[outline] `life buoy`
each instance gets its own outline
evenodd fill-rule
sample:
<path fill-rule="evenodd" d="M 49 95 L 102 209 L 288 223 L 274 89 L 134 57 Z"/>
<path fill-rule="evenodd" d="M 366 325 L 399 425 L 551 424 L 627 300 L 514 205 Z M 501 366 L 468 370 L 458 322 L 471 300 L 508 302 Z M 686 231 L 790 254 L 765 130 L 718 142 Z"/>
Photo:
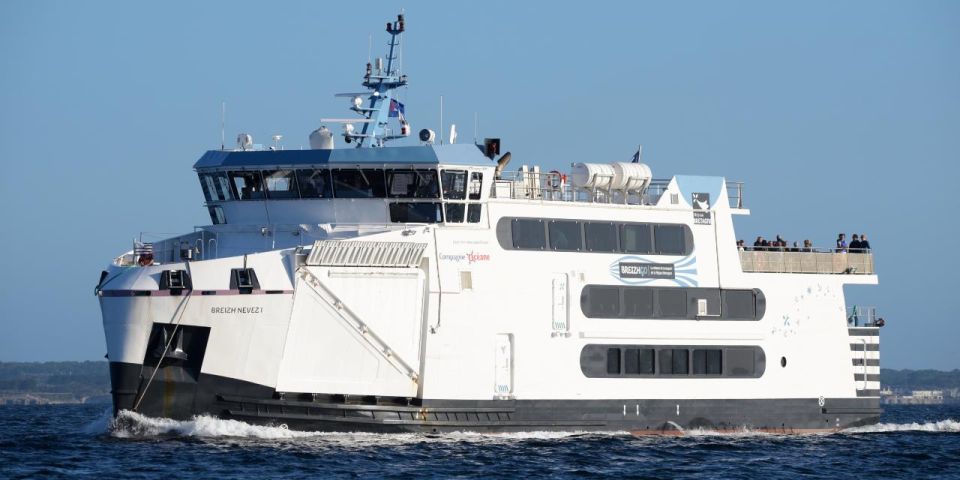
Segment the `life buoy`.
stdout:
<path fill-rule="evenodd" d="M 549 172 L 548 177 L 548 183 L 551 189 L 560 189 L 566 182 L 566 175 L 559 172 L 559 171 L 554 170 Z"/>

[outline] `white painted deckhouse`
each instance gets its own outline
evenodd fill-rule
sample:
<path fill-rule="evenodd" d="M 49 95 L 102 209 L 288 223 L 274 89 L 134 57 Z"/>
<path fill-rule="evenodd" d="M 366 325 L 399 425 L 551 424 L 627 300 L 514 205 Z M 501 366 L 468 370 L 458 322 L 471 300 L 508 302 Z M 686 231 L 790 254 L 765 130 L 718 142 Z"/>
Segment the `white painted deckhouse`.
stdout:
<path fill-rule="evenodd" d="M 202 414 L 316 431 L 454 431 L 598 430 L 661 433 L 696 428 L 793 432 L 826 431 L 879 421 L 879 328 L 871 316 L 846 311 L 843 285 L 877 283 L 871 252 L 806 249 L 738 250 L 732 217 L 749 214 L 743 203 L 743 185 L 720 177 L 678 176 L 659 181 L 641 161 L 576 163 L 564 174 L 510 162 L 496 138 L 479 145 L 437 141 L 429 130 L 421 131 L 418 146 L 388 147 L 386 141 L 408 136 L 411 128 L 393 91 L 407 83 L 396 61 L 405 19 L 388 23 L 389 55 L 367 65 L 363 94 L 347 94 L 355 119 L 327 119 L 310 137 L 311 150 L 261 149 L 241 134 L 236 148 L 208 151 L 194 164 L 213 224 L 161 241 L 137 244 L 104 269 L 96 289 L 102 309 L 115 409 L 180 419 Z"/>

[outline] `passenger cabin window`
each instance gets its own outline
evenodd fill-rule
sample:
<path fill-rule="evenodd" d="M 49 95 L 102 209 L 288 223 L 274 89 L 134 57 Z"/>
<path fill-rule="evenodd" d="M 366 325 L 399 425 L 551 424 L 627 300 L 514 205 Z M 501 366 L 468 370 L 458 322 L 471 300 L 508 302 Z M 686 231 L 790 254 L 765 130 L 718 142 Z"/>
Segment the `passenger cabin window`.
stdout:
<path fill-rule="evenodd" d="M 553 220 L 548 223 L 550 249 L 557 251 L 578 251 L 582 249 L 581 241 L 582 235 L 580 222 L 574 221 Z"/>
<path fill-rule="evenodd" d="M 656 249 L 656 253 L 660 254 L 675 255 L 682 255 L 685 249 L 684 232 L 683 227 L 679 225 L 656 225 L 654 229 L 654 233 Z"/>
<path fill-rule="evenodd" d="M 261 174 L 259 171 L 241 171 L 237 172 L 230 172 L 229 176 L 233 189 L 233 196 L 239 200 L 260 200 L 265 198 Z"/>
<path fill-rule="evenodd" d="M 389 205 L 390 218 L 391 222 L 398 223 L 438 223 L 443 221 L 441 209 L 441 204 L 437 202 L 396 202 Z"/>
<path fill-rule="evenodd" d="M 514 219 L 512 222 L 512 238 L 514 249 L 541 250 L 546 249 L 546 235 L 543 221 L 538 219 Z"/>
<path fill-rule="evenodd" d="M 441 181 L 443 192 L 443 198 L 450 200 L 462 200 L 466 199 L 467 180 L 467 172 L 462 170 L 441 170 Z"/>
<path fill-rule="evenodd" d="M 297 186 L 296 174 L 294 170 L 274 170 L 270 171 L 264 171 L 263 175 L 268 197 L 272 199 L 294 199 L 300 196 Z"/>
<path fill-rule="evenodd" d="M 436 171 L 423 169 L 417 170 L 397 170 L 386 170 L 387 193 L 390 198 L 439 198 L 440 192 L 438 179 Z"/>
<path fill-rule="evenodd" d="M 386 191 L 383 170 L 377 169 L 332 169 L 332 175 L 334 190 L 334 196 L 337 198 L 384 198 Z"/>
<path fill-rule="evenodd" d="M 621 249 L 624 253 L 649 254 L 653 254 L 653 243 L 651 233 L 651 225 L 647 224 L 627 224 L 621 226 L 620 237 L 620 243 Z"/>
<path fill-rule="evenodd" d="M 765 355 L 763 349 L 758 346 L 726 346 L 720 345 L 700 346 L 678 345 L 625 345 L 589 344 L 582 348 L 580 356 L 581 371 L 587 378 L 637 377 L 686 378 L 705 377 L 728 378 L 758 378 L 763 375 L 765 368 Z"/>
<path fill-rule="evenodd" d="M 333 191 L 330 177 L 330 173 L 328 169 L 302 169 L 296 171 L 296 175 L 300 193 L 300 197 L 304 199 L 329 198 L 333 198 Z"/>
<path fill-rule="evenodd" d="M 617 237 L 615 224 L 607 222 L 584 222 L 584 237 L 586 245 L 586 250 L 592 252 L 615 252 L 618 250 L 617 245 Z"/>

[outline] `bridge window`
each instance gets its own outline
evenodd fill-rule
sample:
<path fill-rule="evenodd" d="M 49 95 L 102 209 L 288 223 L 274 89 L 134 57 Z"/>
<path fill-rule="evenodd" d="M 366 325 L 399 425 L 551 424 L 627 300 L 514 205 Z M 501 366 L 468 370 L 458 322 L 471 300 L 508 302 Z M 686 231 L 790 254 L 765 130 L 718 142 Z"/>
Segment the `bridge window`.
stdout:
<path fill-rule="evenodd" d="M 297 187 L 296 175 L 294 170 L 274 170 L 263 172 L 264 180 L 268 197 L 272 199 L 290 199 L 299 197 L 299 191 Z"/>
<path fill-rule="evenodd" d="M 584 222 L 584 237 L 586 244 L 586 250 L 592 252 L 617 252 L 617 238 L 615 224 L 608 222 Z"/>
<path fill-rule="evenodd" d="M 557 251 L 578 251 L 582 249 L 582 235 L 580 222 L 574 221 L 553 220 L 548 223 L 549 236 L 551 249 Z"/>
<path fill-rule="evenodd" d="M 481 198 L 482 184 L 482 172 L 471 172 L 470 182 L 468 191 L 470 200 L 478 200 Z"/>
<path fill-rule="evenodd" d="M 468 223 L 478 223 L 481 221 L 482 205 L 480 204 L 473 203 L 468 205 L 467 218 Z"/>
<path fill-rule="evenodd" d="M 302 169 L 296 171 L 296 175 L 300 193 L 300 197 L 304 199 L 327 198 L 332 198 L 333 194 L 329 170 L 325 169 Z"/>
<path fill-rule="evenodd" d="M 464 217 L 466 204 L 462 203 L 446 203 L 445 206 L 446 223 L 461 223 L 464 221 Z"/>
<path fill-rule="evenodd" d="M 229 173 L 230 182 L 233 187 L 233 193 L 234 197 L 240 200 L 260 200 L 265 198 L 261 173 L 258 171 L 237 171 Z"/>
<path fill-rule="evenodd" d="M 386 191 L 384 177 L 384 171 L 377 169 L 335 169 L 331 171 L 334 188 L 334 196 L 337 198 L 384 198 Z"/>
<path fill-rule="evenodd" d="M 222 208 L 219 206 L 209 206 L 208 211 L 213 225 L 225 224 L 226 222 L 223 212 Z"/>
<path fill-rule="evenodd" d="M 443 198 L 453 200 L 463 200 L 466 198 L 467 182 L 467 172 L 462 170 L 441 170 L 441 181 L 443 192 Z"/>
<path fill-rule="evenodd" d="M 389 204 L 390 218 L 391 222 L 398 223 L 438 223 L 443 221 L 441 209 L 441 204 L 437 202 L 398 202 Z"/>
<path fill-rule="evenodd" d="M 439 184 L 436 170 L 401 170 L 386 170 L 387 193 L 389 197 L 396 198 L 439 198 Z"/>
<path fill-rule="evenodd" d="M 653 254 L 653 244 L 651 234 L 651 224 L 626 224 L 621 226 L 620 239 L 620 245 L 621 249 L 624 253 L 649 254 Z"/>

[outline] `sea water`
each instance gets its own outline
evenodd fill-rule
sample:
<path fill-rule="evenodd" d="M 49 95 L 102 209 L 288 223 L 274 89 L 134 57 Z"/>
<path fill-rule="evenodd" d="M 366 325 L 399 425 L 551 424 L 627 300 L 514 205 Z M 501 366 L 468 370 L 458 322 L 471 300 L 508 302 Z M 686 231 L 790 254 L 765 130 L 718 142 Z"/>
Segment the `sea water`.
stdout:
<path fill-rule="evenodd" d="M 626 433 L 538 432 L 515 434 L 482 434 L 467 432 L 439 435 L 298 432 L 279 426 L 261 426 L 203 416 L 184 421 L 150 418 L 128 412 L 113 420 L 107 406 L 79 405 L 0 407 L 0 478 L 70 477 L 75 478 L 298 478 L 359 477 L 417 478 L 434 477 L 561 477 L 670 478 L 693 477 L 728 478 L 780 478 L 796 476 L 866 478 L 960 478 L 960 405 L 886 406 L 881 424 L 829 434 L 775 435 L 746 430 L 730 434 L 699 430 L 676 437 L 635 437 Z"/>

